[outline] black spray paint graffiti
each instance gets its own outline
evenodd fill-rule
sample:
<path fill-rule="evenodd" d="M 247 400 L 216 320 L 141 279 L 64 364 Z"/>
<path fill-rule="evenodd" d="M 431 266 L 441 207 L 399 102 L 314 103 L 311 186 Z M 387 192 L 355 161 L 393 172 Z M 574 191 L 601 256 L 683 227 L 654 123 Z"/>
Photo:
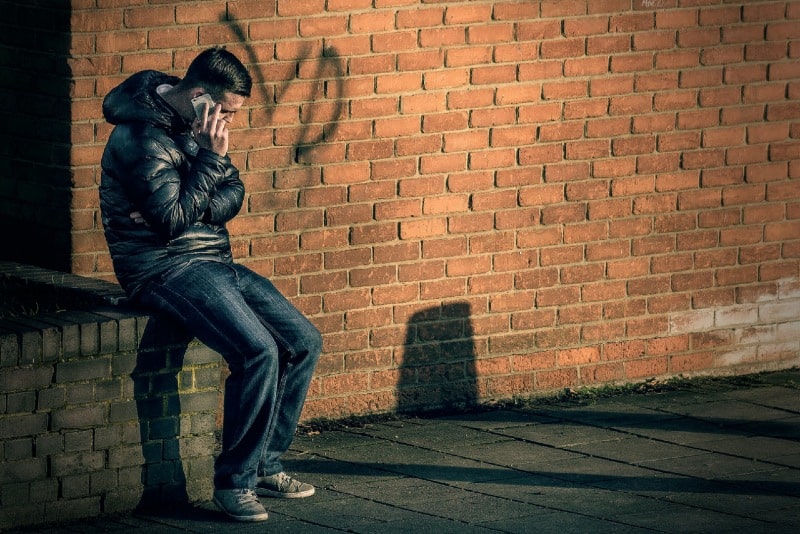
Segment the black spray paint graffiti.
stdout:
<path fill-rule="evenodd" d="M 302 117 L 298 116 L 298 121 L 301 125 L 300 130 L 294 135 L 297 140 L 294 149 L 294 163 L 301 163 L 308 160 L 307 155 L 317 146 L 334 137 L 338 126 L 338 122 L 343 116 L 347 103 L 343 96 L 346 71 L 346 65 L 334 47 L 326 46 L 319 50 L 310 42 L 304 47 L 296 59 L 293 77 L 276 86 L 272 95 L 267 90 L 268 84 L 254 48 L 249 44 L 244 28 L 235 20 L 224 14 L 220 21 L 230 27 L 240 41 L 247 55 L 248 68 L 254 78 L 254 89 L 261 92 L 261 100 L 265 102 L 267 122 L 270 125 L 278 105 L 289 91 L 293 83 L 300 80 L 302 68 L 302 79 L 318 82 L 311 96 L 310 102 L 329 102 L 333 106 L 326 107 L 318 106 L 309 108 L 313 111 Z M 324 124 L 323 128 L 315 128 L 320 124 Z"/>

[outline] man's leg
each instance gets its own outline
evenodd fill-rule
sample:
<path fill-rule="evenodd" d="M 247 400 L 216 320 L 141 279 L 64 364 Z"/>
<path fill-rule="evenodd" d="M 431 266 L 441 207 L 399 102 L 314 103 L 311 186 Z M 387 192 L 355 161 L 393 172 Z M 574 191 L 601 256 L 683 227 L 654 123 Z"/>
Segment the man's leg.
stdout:
<path fill-rule="evenodd" d="M 165 313 L 177 319 L 202 342 L 222 355 L 228 364 L 230 371 L 225 388 L 222 450 L 215 464 L 215 486 L 218 490 L 233 489 L 252 489 L 255 485 L 258 465 L 269 431 L 273 408 L 278 394 L 279 370 L 279 349 L 271 334 L 244 300 L 240 291 L 238 277 L 232 265 L 206 261 L 195 263 L 160 282 L 148 284 L 140 299 L 142 304 Z"/>
<path fill-rule="evenodd" d="M 292 442 L 310 383 L 322 348 L 322 341 L 319 331 L 267 280 L 242 266 L 237 266 L 241 288 L 245 299 L 271 331 L 281 350 L 280 376 L 277 387 L 276 405 L 273 410 L 268 437 L 265 442 L 258 470 L 259 478 L 279 474 L 283 470 L 280 459 Z M 312 494 L 314 488 L 309 487 Z"/>

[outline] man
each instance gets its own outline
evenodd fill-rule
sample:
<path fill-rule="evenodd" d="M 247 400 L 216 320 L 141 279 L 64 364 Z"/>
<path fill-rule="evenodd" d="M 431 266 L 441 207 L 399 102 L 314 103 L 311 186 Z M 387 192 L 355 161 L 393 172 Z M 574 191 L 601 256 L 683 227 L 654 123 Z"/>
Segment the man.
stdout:
<path fill-rule="evenodd" d="M 225 386 L 222 449 L 215 463 L 214 502 L 229 517 L 243 521 L 267 520 L 267 513 L 257 496 L 309 497 L 315 488 L 285 475 L 279 459 L 291 443 L 322 344 L 319 332 L 269 281 L 233 260 L 226 224 L 241 210 L 245 186 L 228 156 L 229 125 L 251 92 L 252 79 L 237 57 L 222 48 L 205 50 L 194 59 L 182 80 L 156 71 L 143 71 L 131 76 L 108 94 L 102 107 L 106 120 L 114 126 L 103 155 L 100 200 L 104 228 L 117 278 L 133 303 L 170 316 L 206 345 L 223 355 L 231 372 Z M 192 99 L 208 94 L 215 103 L 194 108 Z"/>

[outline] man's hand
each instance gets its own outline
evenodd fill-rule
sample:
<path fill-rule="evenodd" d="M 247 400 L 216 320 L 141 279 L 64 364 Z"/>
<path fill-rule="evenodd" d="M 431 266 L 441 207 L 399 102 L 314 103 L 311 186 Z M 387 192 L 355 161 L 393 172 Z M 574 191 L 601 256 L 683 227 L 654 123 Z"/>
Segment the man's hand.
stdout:
<path fill-rule="evenodd" d="M 205 148 L 214 152 L 220 156 L 225 156 L 228 151 L 228 122 L 221 114 L 221 104 L 217 103 L 213 109 L 210 111 L 205 103 L 202 117 L 194 120 L 192 127 L 196 141 L 200 147 Z"/>
<path fill-rule="evenodd" d="M 140 224 L 144 224 L 144 225 L 149 227 L 149 225 L 145 220 L 140 212 L 136 211 L 132 212 L 131 212 L 129 216 L 135 223 Z"/>

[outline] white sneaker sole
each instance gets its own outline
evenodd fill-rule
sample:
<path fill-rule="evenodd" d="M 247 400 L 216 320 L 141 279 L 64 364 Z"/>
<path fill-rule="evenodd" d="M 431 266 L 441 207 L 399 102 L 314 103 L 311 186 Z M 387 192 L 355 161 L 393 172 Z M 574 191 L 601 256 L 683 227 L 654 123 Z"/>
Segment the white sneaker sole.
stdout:
<path fill-rule="evenodd" d="M 266 511 L 262 514 L 251 515 L 243 516 L 238 516 L 227 511 L 220 501 L 215 497 L 213 500 L 214 504 L 226 515 L 232 519 L 243 522 L 255 522 L 264 521 L 268 519 L 268 514 Z"/>
<path fill-rule="evenodd" d="M 282 498 L 306 498 L 311 496 L 315 494 L 315 488 L 301 492 L 281 492 L 263 488 L 256 487 L 255 490 L 256 494 L 261 497 Z"/>

